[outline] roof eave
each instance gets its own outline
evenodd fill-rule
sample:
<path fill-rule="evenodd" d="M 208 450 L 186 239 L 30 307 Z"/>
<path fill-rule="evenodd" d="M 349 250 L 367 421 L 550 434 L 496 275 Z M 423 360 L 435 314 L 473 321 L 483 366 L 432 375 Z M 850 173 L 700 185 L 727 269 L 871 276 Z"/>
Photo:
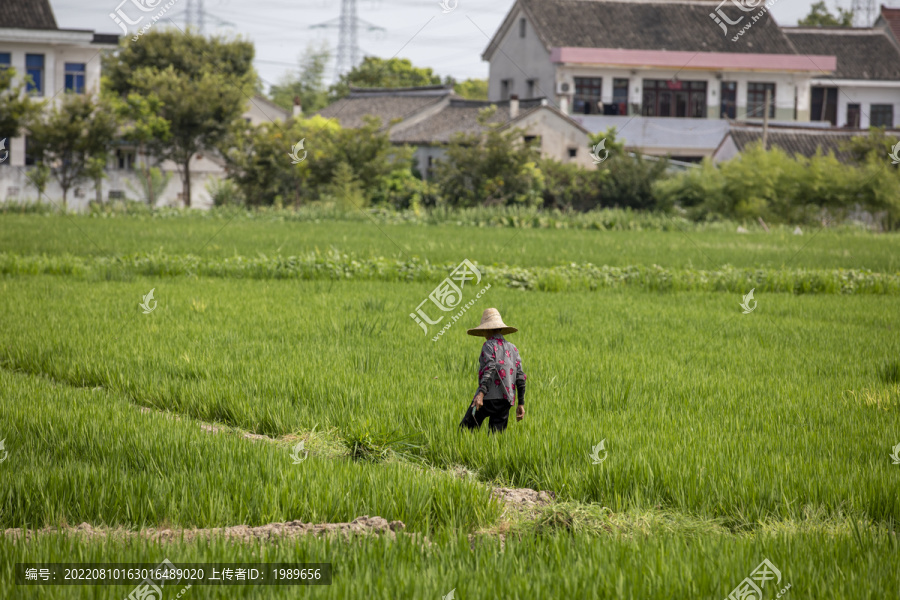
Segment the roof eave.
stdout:
<path fill-rule="evenodd" d="M 549 41 L 545 36 L 537 24 L 532 14 L 521 0 L 516 0 L 500 27 L 490 41 L 488 46 L 482 54 L 482 60 L 490 62 L 494 53 L 499 47 L 500 40 L 502 40 L 513 25 L 514 19 L 518 7 L 524 12 L 545 49 L 550 53 L 551 47 Z"/>

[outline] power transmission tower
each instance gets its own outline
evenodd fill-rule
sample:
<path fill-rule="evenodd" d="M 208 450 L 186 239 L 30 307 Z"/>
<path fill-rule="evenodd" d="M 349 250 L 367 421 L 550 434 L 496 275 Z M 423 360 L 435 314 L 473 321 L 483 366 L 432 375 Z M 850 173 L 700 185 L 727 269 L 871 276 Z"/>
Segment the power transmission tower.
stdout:
<path fill-rule="evenodd" d="M 851 7 L 854 17 L 854 21 L 862 27 L 871 27 L 874 22 L 876 10 L 875 5 L 875 0 L 852 0 Z"/>
<path fill-rule="evenodd" d="M 310 27 L 310 29 L 323 28 L 338 28 L 339 36 L 335 68 L 335 80 L 339 79 L 340 75 L 350 70 L 358 64 L 360 59 L 359 53 L 358 34 L 360 25 L 364 26 L 367 31 L 384 31 L 384 28 L 375 25 L 359 19 L 357 15 L 357 0 L 342 0 L 340 17 Z"/>
<path fill-rule="evenodd" d="M 185 13 L 185 28 L 195 27 L 197 31 L 202 35 L 204 32 L 205 27 L 206 13 L 204 5 L 204 0 L 187 0 L 187 3 Z"/>

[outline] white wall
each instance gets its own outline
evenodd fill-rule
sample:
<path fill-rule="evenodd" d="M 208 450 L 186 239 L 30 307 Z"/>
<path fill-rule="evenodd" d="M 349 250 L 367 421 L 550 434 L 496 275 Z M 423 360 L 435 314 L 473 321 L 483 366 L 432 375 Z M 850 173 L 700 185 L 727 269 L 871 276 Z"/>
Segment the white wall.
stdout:
<path fill-rule="evenodd" d="M 881 87 L 854 85 L 847 85 L 840 80 L 835 80 L 832 86 L 837 82 L 838 92 L 837 127 L 843 127 L 847 125 L 847 104 L 860 104 L 860 129 L 867 129 L 870 125 L 871 104 L 889 104 L 893 106 L 894 129 L 900 127 L 900 82 L 890 82 L 896 87 Z"/>
<path fill-rule="evenodd" d="M 681 81 L 705 81 L 707 85 L 707 118 L 716 119 L 720 118 L 720 85 L 722 81 L 737 81 L 737 119 L 746 119 L 748 82 L 775 83 L 775 96 L 776 114 L 774 118 L 780 120 L 794 120 L 795 88 L 800 91 L 801 97 L 808 97 L 809 78 L 805 76 L 781 73 L 749 73 L 745 72 L 721 73 L 722 79 L 717 79 L 717 71 L 683 70 L 678 76 Z M 612 103 L 613 80 L 619 78 L 629 79 L 629 104 L 641 106 L 643 102 L 643 79 L 669 80 L 672 76 L 672 70 L 654 69 L 637 69 L 595 66 L 560 65 L 558 72 L 558 81 L 569 83 L 574 96 L 574 78 L 579 77 L 599 77 L 603 78 L 601 98 L 604 103 Z M 798 114 L 798 120 L 803 120 L 803 114 Z M 808 121 L 808 106 L 806 112 Z"/>
<path fill-rule="evenodd" d="M 540 150 L 542 157 L 552 158 L 564 163 L 573 163 L 583 167 L 589 167 L 594 164 L 590 154 L 590 139 L 586 133 L 563 117 L 549 109 L 539 109 L 529 113 L 514 123 L 515 127 L 523 129 L 527 134 L 540 136 L 541 145 Z M 568 152 L 570 148 L 577 148 L 577 154 L 575 158 L 570 158 Z"/>
<path fill-rule="evenodd" d="M 545 49 L 530 22 L 526 23 L 526 35 L 522 39 L 519 34 L 519 20 L 526 17 L 522 11 L 516 11 L 512 25 L 495 50 L 490 63 L 488 97 L 494 102 L 506 99 L 501 97 L 501 80 L 510 79 L 514 82 L 509 93 L 516 94 L 522 99 L 528 98 L 527 79 L 536 79 L 534 97 L 545 97 L 555 102 L 555 65 L 550 62 L 550 53 Z"/>
<path fill-rule="evenodd" d="M 52 177 L 43 196 L 38 198 L 37 190 L 28 182 L 25 174 L 34 167 L 16 167 L 0 164 L 0 203 L 12 202 L 39 201 L 62 207 L 62 190 L 56 180 Z M 135 201 L 144 201 L 138 179 L 139 173 L 132 170 L 109 169 L 106 173 L 108 177 L 102 181 L 101 192 L 103 202 L 110 202 L 109 191 L 122 191 L 127 199 Z M 207 171 L 192 172 L 192 208 L 207 208 L 213 204 L 206 188 L 209 179 L 221 179 L 223 174 Z M 66 207 L 71 211 L 81 211 L 86 209 L 89 203 L 95 200 L 96 194 L 93 181 L 84 180 L 69 190 Z M 156 206 L 182 206 L 181 202 L 178 198 L 182 191 L 182 182 L 177 172 L 166 171 L 172 175 L 167 186 L 156 202 Z"/>
<path fill-rule="evenodd" d="M 60 92 L 65 89 L 65 63 L 86 63 L 85 90 L 95 94 L 99 94 L 100 86 L 101 52 L 106 46 L 89 44 L 92 37 L 91 33 L 74 34 L 69 32 L 63 32 L 58 35 L 68 38 L 83 38 L 82 45 L 72 43 L 54 44 L 13 40 L 0 35 L 0 53 L 11 53 L 11 66 L 16 70 L 16 83 L 22 81 L 26 75 L 26 54 L 44 54 L 44 71 L 43 92 L 41 96 L 36 96 L 37 100 L 51 99 L 58 103 L 62 96 Z M 7 147 L 10 151 L 9 163 L 13 166 L 24 166 L 25 142 L 24 138 L 20 137 L 7 141 Z"/>

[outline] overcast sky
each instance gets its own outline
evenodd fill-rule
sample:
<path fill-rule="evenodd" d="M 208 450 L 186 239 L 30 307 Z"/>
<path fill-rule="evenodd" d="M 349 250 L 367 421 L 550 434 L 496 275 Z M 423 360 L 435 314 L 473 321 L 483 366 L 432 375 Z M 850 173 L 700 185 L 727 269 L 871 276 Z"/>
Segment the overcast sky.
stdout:
<path fill-rule="evenodd" d="M 359 39 L 361 55 L 374 55 L 384 58 L 395 56 L 411 59 L 416 66 L 430 66 L 441 76 L 450 75 L 458 79 L 487 78 L 488 66 L 481 59 L 481 54 L 513 4 L 514 0 L 446 0 L 451 6 L 458 1 L 457 8 L 444 15 L 438 0 L 358 0 L 358 18 L 384 30 L 367 32 L 361 25 Z M 327 44 L 335 53 L 338 37 L 338 29 L 310 29 L 314 25 L 338 19 L 342 0 L 205 0 L 208 34 L 216 30 L 245 36 L 254 42 L 256 49 L 256 69 L 266 84 L 277 82 L 284 72 L 296 66 L 298 58 L 309 44 Z M 99 33 L 122 33 L 109 16 L 119 5 L 122 0 L 50 0 L 60 28 L 93 29 Z M 813 0 L 778 0 L 771 10 L 781 25 L 792 25 L 808 13 Z M 183 28 L 186 0 L 178 0 L 166 15 Z M 897 1 L 875 0 L 880 3 L 895 5 Z M 834 10 L 835 0 L 826 0 L 830 9 Z M 850 0 L 841 0 L 841 6 L 849 7 Z M 333 75 L 333 65 L 327 72 L 329 81 Z"/>

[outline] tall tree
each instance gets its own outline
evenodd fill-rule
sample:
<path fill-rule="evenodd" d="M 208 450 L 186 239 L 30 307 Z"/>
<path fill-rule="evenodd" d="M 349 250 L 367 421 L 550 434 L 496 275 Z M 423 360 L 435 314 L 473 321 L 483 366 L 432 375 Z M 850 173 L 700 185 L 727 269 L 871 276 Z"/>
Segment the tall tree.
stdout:
<path fill-rule="evenodd" d="M 299 59 L 299 70 L 295 72 L 288 72 L 280 80 L 278 84 L 272 86 L 269 93 L 270 98 L 277 104 L 288 110 L 292 109 L 295 97 L 299 99 L 305 112 L 314 112 L 326 106 L 328 102 L 327 88 L 324 83 L 324 72 L 331 53 L 326 45 L 318 47 L 310 45 Z"/>
<path fill-rule="evenodd" d="M 15 83 L 16 70 L 9 68 L 0 68 L 0 139 L 18 137 L 22 126 L 27 123 L 28 119 L 36 114 L 41 106 L 34 102 L 25 92 L 25 83 L 21 80 Z"/>
<path fill-rule="evenodd" d="M 852 9 L 846 10 L 840 7 L 836 7 L 837 15 L 832 14 L 828 9 L 824 0 L 812 4 L 810 13 L 804 18 L 798 21 L 798 24 L 802 26 L 827 26 L 852 27 L 854 14 Z"/>
<path fill-rule="evenodd" d="M 191 207 L 191 160 L 199 153 L 212 152 L 225 137 L 234 121 L 238 119 L 258 87 L 258 80 L 252 66 L 254 48 L 250 42 L 169 31 L 153 30 L 136 42 L 125 39 L 118 53 L 107 57 L 104 66 L 110 90 L 124 97 L 133 92 L 148 97 L 154 96 L 160 101 L 159 115 L 168 122 L 170 138 L 166 141 L 155 139 L 146 146 L 158 160 L 172 160 L 177 166 L 182 179 L 184 205 Z"/>
<path fill-rule="evenodd" d="M 523 205 L 534 206 L 540 203 L 545 182 L 542 172 L 535 166 L 540 154 L 534 145 L 523 142 L 523 130 L 505 127 L 503 122 L 496 119 L 496 106 L 481 110 L 478 119 L 484 133 L 455 134 L 447 146 L 445 156 L 438 161 L 434 170 L 434 181 L 447 201 L 456 206 L 465 208 L 483 205 Z"/>
<path fill-rule="evenodd" d="M 142 179 L 141 189 L 145 190 L 144 196 L 150 207 L 155 206 L 157 193 L 159 186 L 154 183 L 162 178 L 167 184 L 169 178 L 162 175 L 157 166 L 151 163 L 151 155 L 148 151 L 149 144 L 168 144 L 170 136 L 170 122 L 160 115 L 162 103 L 154 93 L 146 96 L 131 92 L 125 99 L 113 95 L 115 109 L 123 124 L 120 134 L 122 138 L 134 144 L 137 148 L 137 154 L 141 160 L 136 166 L 140 171 Z"/>
<path fill-rule="evenodd" d="M 335 100 L 347 96 L 351 87 L 382 88 L 426 86 L 452 83 L 452 79 L 448 78 L 442 79 L 429 68 L 414 67 L 409 59 L 394 58 L 386 60 L 381 58 L 368 56 L 364 58 L 363 62 L 341 77 L 330 89 L 331 100 Z"/>
<path fill-rule="evenodd" d="M 115 113 L 107 103 L 95 100 L 91 95 L 65 94 L 59 103 L 44 111 L 29 123 L 30 137 L 38 163 L 47 165 L 63 191 L 63 208 L 66 209 L 68 191 L 81 181 L 97 177 L 97 165 L 101 162 L 105 164 L 111 144 L 117 133 L 117 121 Z"/>

